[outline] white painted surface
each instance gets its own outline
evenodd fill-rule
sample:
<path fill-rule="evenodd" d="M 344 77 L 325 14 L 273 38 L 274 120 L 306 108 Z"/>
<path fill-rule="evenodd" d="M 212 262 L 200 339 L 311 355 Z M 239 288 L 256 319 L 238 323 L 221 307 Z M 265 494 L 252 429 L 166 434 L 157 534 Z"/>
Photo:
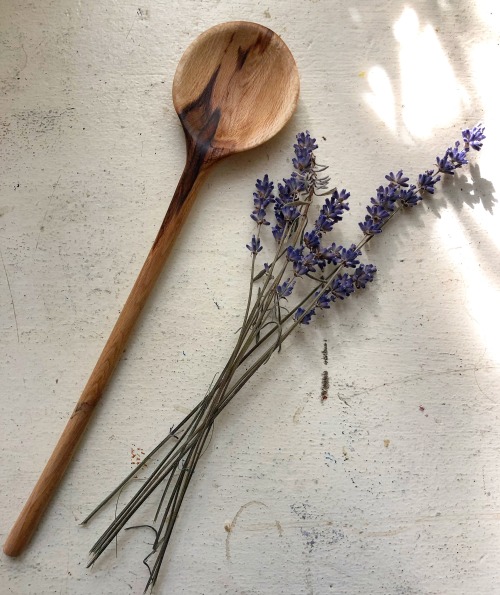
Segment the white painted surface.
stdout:
<path fill-rule="evenodd" d="M 89 547 L 114 514 L 110 508 L 85 529 L 77 524 L 131 468 L 131 449 L 147 451 L 196 403 L 229 354 L 244 306 L 248 259 L 244 246 L 253 230 L 249 214 L 253 181 L 267 171 L 276 180 L 288 174 L 294 133 L 307 128 L 320 139 L 319 160 L 330 165 L 333 182 L 352 191 L 351 214 L 342 226 L 341 239 L 353 240 L 366 203 L 387 172 L 401 168 L 414 175 L 429 167 L 465 126 L 484 120 L 489 138 L 473 166 L 446 183 L 435 198 L 396 223 L 372 243 L 367 258 L 379 266 L 378 280 L 368 290 L 300 333 L 241 393 L 220 421 L 184 505 L 157 593 L 200 595 L 453 594 L 500 593 L 500 434 L 497 423 L 500 410 L 500 281 L 497 148 L 500 135 L 498 81 L 500 10 L 493 0 L 390 2 L 276 1 L 247 3 L 218 1 L 77 3 L 64 1 L 2 3 L 0 27 L 0 244 L 1 414 L 0 533 L 3 541 L 59 436 L 146 255 L 173 192 L 185 156 L 182 133 L 170 101 L 171 80 L 182 51 L 196 35 L 217 22 L 237 19 L 256 20 L 281 34 L 297 59 L 302 83 L 300 106 L 288 129 L 264 147 L 222 163 L 205 187 L 69 472 L 29 550 L 19 559 L 0 558 L 0 594 L 141 594 L 147 574 L 140 561 L 148 551 L 139 534 L 129 534 L 91 570 L 84 569 Z M 322 371 L 330 375 L 329 399 L 320 401 Z M 323 361 L 324 340 L 328 345 L 328 366 Z M 230 535 L 223 527 L 236 518 Z"/>

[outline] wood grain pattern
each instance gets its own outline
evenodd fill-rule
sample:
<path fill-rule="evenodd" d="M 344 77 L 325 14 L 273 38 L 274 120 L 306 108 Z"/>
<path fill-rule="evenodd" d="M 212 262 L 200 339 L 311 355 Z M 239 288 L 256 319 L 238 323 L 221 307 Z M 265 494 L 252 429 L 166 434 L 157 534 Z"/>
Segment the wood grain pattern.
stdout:
<path fill-rule="evenodd" d="M 216 26 L 203 34 L 187 49 L 180 62 L 174 78 L 173 102 L 185 132 L 187 149 L 186 165 L 152 247 L 99 359 L 47 464 L 4 544 L 4 552 L 10 556 L 18 556 L 30 541 L 69 464 L 94 410 L 120 358 L 132 330 L 161 271 L 195 199 L 197 191 L 206 173 L 219 160 L 231 154 L 255 147 L 275 135 L 290 118 L 297 104 L 299 89 L 298 73 L 291 53 L 279 37 L 267 28 L 253 23 L 233 22 Z"/>

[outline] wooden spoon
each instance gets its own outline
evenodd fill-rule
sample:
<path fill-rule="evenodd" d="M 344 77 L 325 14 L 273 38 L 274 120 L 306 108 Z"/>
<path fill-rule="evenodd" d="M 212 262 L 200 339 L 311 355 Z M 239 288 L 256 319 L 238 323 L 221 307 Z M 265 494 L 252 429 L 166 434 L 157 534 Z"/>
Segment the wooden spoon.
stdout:
<path fill-rule="evenodd" d="M 299 91 L 298 71 L 292 55 L 280 37 L 265 27 L 251 22 L 230 22 L 213 27 L 198 37 L 188 48 L 180 60 L 173 82 L 173 102 L 185 132 L 187 151 L 186 164 L 165 217 L 148 256 L 100 357 L 58 442 L 38 481 L 4 544 L 4 552 L 10 556 L 18 556 L 29 542 L 69 463 L 88 422 L 121 355 L 135 323 L 159 275 L 193 203 L 201 180 L 212 165 L 228 155 L 256 147 L 272 137 L 287 123 L 296 107 Z"/>

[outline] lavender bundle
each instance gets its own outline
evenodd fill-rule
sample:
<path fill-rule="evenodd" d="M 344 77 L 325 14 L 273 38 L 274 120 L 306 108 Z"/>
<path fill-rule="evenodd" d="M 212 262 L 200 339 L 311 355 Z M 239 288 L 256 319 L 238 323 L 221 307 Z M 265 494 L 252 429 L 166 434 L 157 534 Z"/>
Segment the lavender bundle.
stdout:
<path fill-rule="evenodd" d="M 233 351 L 226 365 L 202 400 L 148 455 L 138 467 L 148 464 L 148 477 L 90 550 L 89 567 L 97 560 L 142 505 L 158 490 L 158 504 L 152 525 L 140 525 L 153 529 L 155 536 L 153 547 L 144 560 L 149 572 L 145 592 L 155 584 L 188 486 L 205 447 L 215 420 L 258 369 L 267 362 L 299 325 L 309 325 L 319 311 L 330 309 L 335 303 L 366 287 L 373 279 L 377 269 L 374 265 L 360 262 L 361 248 L 382 231 L 387 223 L 399 212 L 415 206 L 426 197 L 433 194 L 442 174 L 454 175 L 455 170 L 467 164 L 470 149 L 481 150 L 485 127 L 480 125 L 462 131 L 462 139 L 446 150 L 443 157 L 437 157 L 435 167 L 419 175 L 415 185 L 400 171 L 385 176 L 387 184 L 376 189 L 376 196 L 371 198 L 364 221 L 359 223 L 362 234 L 358 242 L 345 246 L 327 242 L 327 238 L 349 209 L 347 189 L 326 191 L 330 179 L 323 175 L 327 167 L 317 164 L 314 152 L 317 147 L 316 140 L 307 132 L 298 134 L 294 147 L 293 174 L 275 187 L 267 174 L 256 183 L 251 216 L 256 225 L 256 230 L 247 247 L 251 256 L 249 292 L 243 322 Z M 262 249 L 263 230 L 272 224 L 267 220 L 272 207 L 274 218 L 271 230 L 275 245 L 274 258 L 258 267 L 257 262 Z M 308 229 L 308 214 L 314 196 L 327 196 L 314 223 Z M 87 522 L 129 482 L 136 476 L 137 468 L 82 522 Z M 154 460 L 155 455 L 164 449 L 166 453 Z"/>

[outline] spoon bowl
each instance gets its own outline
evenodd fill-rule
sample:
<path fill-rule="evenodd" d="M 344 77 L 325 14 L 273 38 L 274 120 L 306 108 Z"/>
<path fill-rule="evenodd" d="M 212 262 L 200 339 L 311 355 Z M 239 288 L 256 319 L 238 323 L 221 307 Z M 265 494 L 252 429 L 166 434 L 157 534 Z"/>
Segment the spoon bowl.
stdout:
<path fill-rule="evenodd" d="M 186 50 L 179 63 L 173 82 L 173 102 L 187 136 L 194 141 L 210 138 L 212 157 L 223 156 L 256 147 L 274 136 L 288 122 L 296 107 L 300 88 L 298 72 L 293 56 L 281 38 L 266 27 L 253 23 L 237 21 L 218 25 L 201 34 Z"/>
<path fill-rule="evenodd" d="M 296 107 L 299 90 L 298 72 L 290 51 L 277 35 L 261 25 L 243 22 L 231 22 L 216 26 L 199 36 L 189 47 L 181 59 L 174 78 L 173 101 L 185 132 L 187 148 L 186 165 L 152 247 L 107 342 L 51 456 L 4 544 L 4 552 L 10 556 L 18 556 L 30 541 L 69 464 L 94 410 L 121 356 L 133 328 L 160 273 L 194 201 L 197 190 L 205 174 L 214 163 L 228 155 L 258 146 L 273 136 L 286 124 Z"/>

